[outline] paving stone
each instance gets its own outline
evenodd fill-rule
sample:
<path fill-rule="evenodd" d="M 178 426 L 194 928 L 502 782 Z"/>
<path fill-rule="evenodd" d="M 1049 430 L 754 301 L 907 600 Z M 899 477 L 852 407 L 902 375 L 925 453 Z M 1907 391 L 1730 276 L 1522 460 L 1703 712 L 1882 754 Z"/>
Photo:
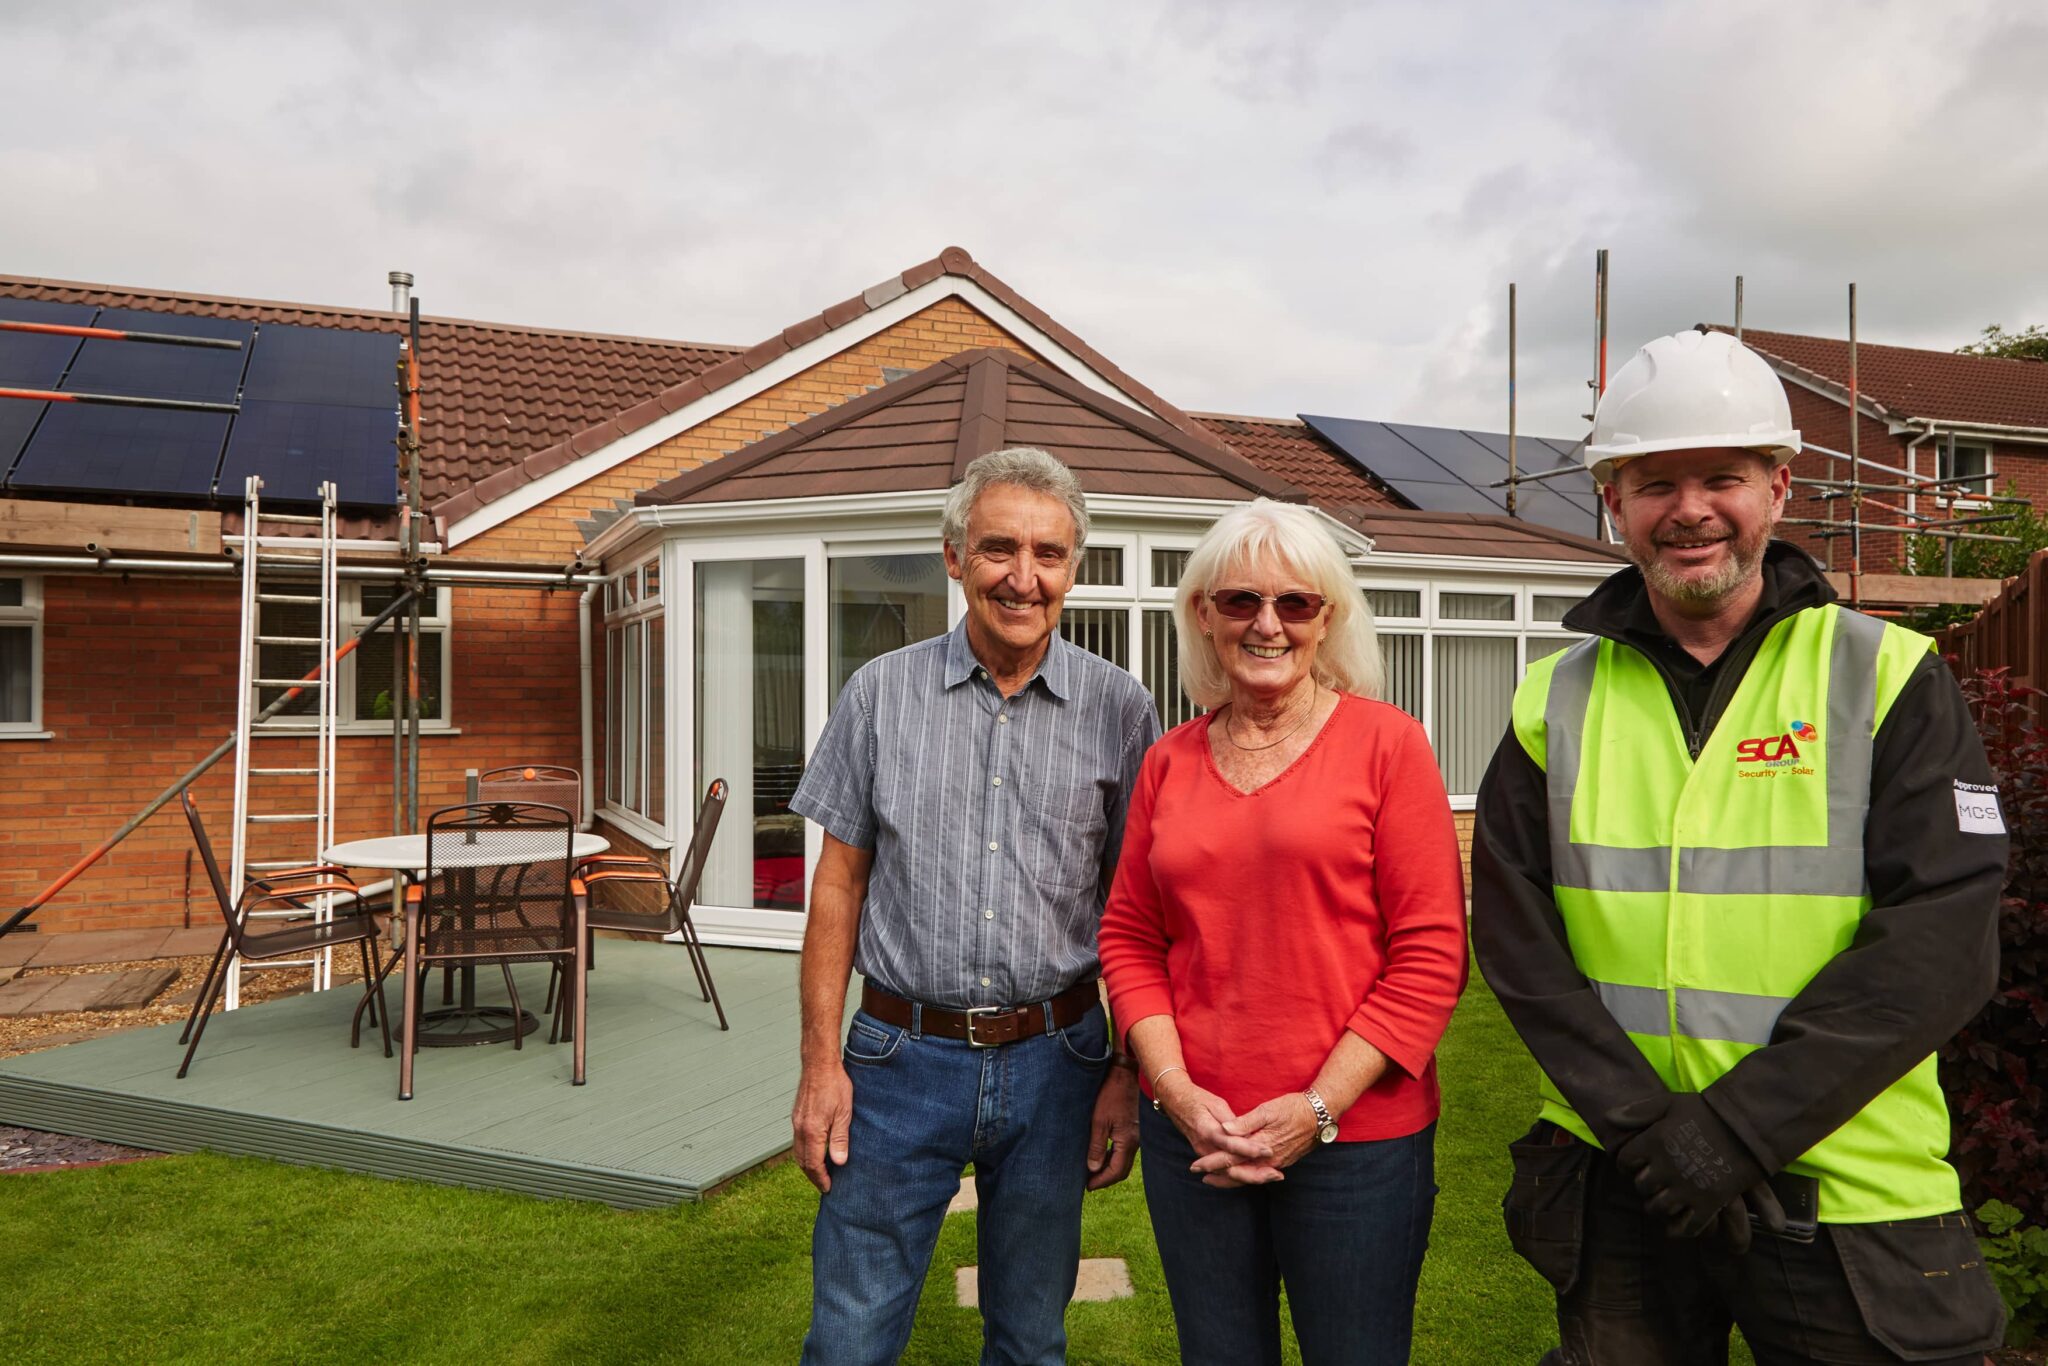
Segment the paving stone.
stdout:
<path fill-rule="evenodd" d="M 947 1207 L 947 1214 L 976 1210 L 978 1206 L 977 1190 L 971 1179 L 963 1179 L 958 1191 L 952 1198 Z"/>
<path fill-rule="evenodd" d="M 1125 1262 L 1120 1258 L 1089 1258 L 1080 1261 L 1075 1291 L 1070 1302 L 1095 1302 L 1134 1297 L 1134 1291 Z M 978 1308 L 978 1268 L 970 1266 L 955 1269 L 956 1303 L 963 1308 Z"/>
<path fill-rule="evenodd" d="M 153 959 L 171 931 L 161 928 L 150 929 L 76 932 L 49 936 L 47 945 L 34 959 L 36 967 L 75 966 L 97 963 Z"/>
<path fill-rule="evenodd" d="M 18 977 L 0 987 L 0 1017 L 18 1017 L 36 1013 L 33 1007 L 60 979 L 52 977 Z"/>
<path fill-rule="evenodd" d="M 157 956 L 169 958 L 203 954 L 211 955 L 219 944 L 222 932 L 218 925 L 208 926 L 202 925 L 191 928 L 172 930 L 158 950 Z"/>
<path fill-rule="evenodd" d="M 17 932 L 0 937 L 0 965 L 19 966 L 27 964 L 47 945 L 48 937 L 40 934 L 26 934 Z"/>
<path fill-rule="evenodd" d="M 50 983 L 49 988 L 26 1009 L 17 1013 L 25 1015 L 42 1015 L 93 1010 L 104 992 L 118 980 L 119 974 L 107 973 L 80 974 L 21 979 Z"/>
<path fill-rule="evenodd" d="M 0 966 L 0 985 L 4 985 L 20 974 L 22 970 L 19 966 Z"/>
<path fill-rule="evenodd" d="M 130 969 L 118 974 L 89 1008 L 99 1010 L 132 1009 L 147 1005 L 177 980 L 179 973 L 176 967 Z"/>

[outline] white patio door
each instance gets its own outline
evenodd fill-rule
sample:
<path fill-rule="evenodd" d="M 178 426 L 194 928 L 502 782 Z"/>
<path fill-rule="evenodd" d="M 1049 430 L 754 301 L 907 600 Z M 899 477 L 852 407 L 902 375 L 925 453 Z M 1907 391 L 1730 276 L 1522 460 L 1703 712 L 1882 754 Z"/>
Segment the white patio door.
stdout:
<path fill-rule="evenodd" d="M 670 582 L 688 584 L 671 602 L 685 619 L 671 635 L 674 716 L 669 730 L 679 750 L 675 771 L 691 775 L 686 811 L 692 811 L 713 779 L 728 785 L 727 803 L 701 877 L 695 914 L 700 930 L 713 942 L 789 948 L 800 941 L 816 839 L 788 806 L 823 721 L 826 666 L 820 610 L 823 557 L 816 542 L 764 541 L 681 547 Z M 674 822 L 679 847 L 691 836 L 687 815 Z"/>

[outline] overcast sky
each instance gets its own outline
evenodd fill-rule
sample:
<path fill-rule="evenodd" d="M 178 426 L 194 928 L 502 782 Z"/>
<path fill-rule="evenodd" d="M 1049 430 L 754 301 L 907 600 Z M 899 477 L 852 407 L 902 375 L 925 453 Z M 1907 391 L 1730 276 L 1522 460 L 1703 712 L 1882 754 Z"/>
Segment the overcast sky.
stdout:
<path fill-rule="evenodd" d="M 387 270 L 410 269 L 429 313 L 748 345 L 954 243 L 1181 407 L 1269 415 L 1305 412 L 1504 429 L 1506 421 L 1506 292 L 1520 282 L 1521 429 L 1576 437 L 1587 409 L 1594 249 L 1613 250 L 1612 366 L 1648 336 L 1732 315 L 1732 277 L 1746 275 L 1749 326 L 1844 335 L 1847 281 L 1858 281 L 1863 339 L 1951 349 L 1989 323 L 2048 322 L 2048 5 L 2025 0 L 1876 3 L 1197 3 L 549 3 L 62 3 L 0 10 L 0 272 L 368 307 L 388 305 Z"/>

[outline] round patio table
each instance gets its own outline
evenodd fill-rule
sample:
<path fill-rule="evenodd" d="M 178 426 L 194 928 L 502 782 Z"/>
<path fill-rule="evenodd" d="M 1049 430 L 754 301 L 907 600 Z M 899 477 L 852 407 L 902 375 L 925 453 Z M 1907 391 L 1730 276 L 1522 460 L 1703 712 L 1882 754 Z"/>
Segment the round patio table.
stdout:
<path fill-rule="evenodd" d="M 419 1041 L 421 1047 L 451 1047 L 500 1042 L 535 1031 L 540 1021 L 531 1011 L 522 1011 L 515 1022 L 511 1006 L 477 1005 L 475 998 L 475 967 L 469 964 L 461 968 L 459 1004 L 422 1013 Z M 519 838 L 520 832 L 494 832 L 490 840 L 467 845 L 456 831 L 436 840 L 435 868 L 491 868 L 558 858 L 563 843 L 559 832 L 535 831 L 530 841 Z M 345 841 L 329 847 L 321 855 L 327 862 L 344 866 L 386 869 L 401 875 L 392 879 L 394 930 L 402 926 L 405 913 L 403 877 L 427 866 L 426 835 L 403 835 Z M 572 863 L 607 851 L 610 842 L 601 835 L 575 832 L 570 854 Z"/>

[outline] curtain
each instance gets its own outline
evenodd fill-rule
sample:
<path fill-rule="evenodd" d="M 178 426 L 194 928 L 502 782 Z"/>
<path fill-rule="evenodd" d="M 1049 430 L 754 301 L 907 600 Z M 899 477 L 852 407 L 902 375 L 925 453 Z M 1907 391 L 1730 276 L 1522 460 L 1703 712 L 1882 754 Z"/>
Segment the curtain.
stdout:
<path fill-rule="evenodd" d="M 1512 637 L 1435 636 L 1434 736 L 1440 768 L 1450 796 L 1473 796 L 1497 745 L 1505 733 L 1510 717 L 1516 667 L 1516 639 Z"/>

